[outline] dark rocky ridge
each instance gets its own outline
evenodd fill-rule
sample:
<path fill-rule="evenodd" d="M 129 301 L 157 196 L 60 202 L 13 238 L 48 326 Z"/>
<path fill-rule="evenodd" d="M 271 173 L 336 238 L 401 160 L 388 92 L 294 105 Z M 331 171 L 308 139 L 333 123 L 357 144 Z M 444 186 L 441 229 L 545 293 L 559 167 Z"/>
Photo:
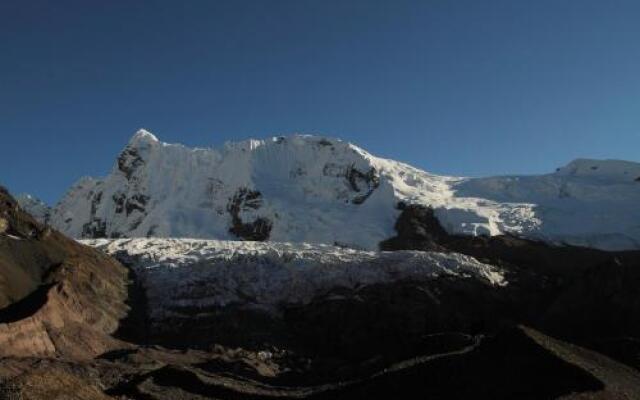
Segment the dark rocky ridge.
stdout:
<path fill-rule="evenodd" d="M 232 219 L 231 226 L 228 231 L 243 240 L 264 241 L 268 239 L 272 228 L 272 222 L 266 218 L 260 217 L 250 222 L 244 222 L 240 216 L 241 211 L 246 210 L 258 210 L 262 204 L 262 194 L 258 191 L 245 188 L 240 188 L 229 201 L 227 207 L 227 211 L 230 215 Z"/>
<path fill-rule="evenodd" d="M 403 210 L 396 224 L 397 236 L 381 243 L 382 250 L 400 250 L 404 249 L 450 251 L 466 254 L 506 269 L 509 283 L 507 289 L 507 303 L 511 305 L 514 319 L 566 339 L 604 352 L 640 369 L 640 298 L 637 294 L 640 281 L 640 251 L 611 252 L 572 246 L 555 246 L 512 236 L 474 237 L 450 235 L 443 230 L 431 209 L 415 205 L 401 206 Z"/>
<path fill-rule="evenodd" d="M 140 154 L 137 148 L 133 146 L 127 146 L 122 152 L 119 156 L 117 160 L 118 169 L 124 174 L 127 179 L 131 179 L 136 169 L 143 165 L 144 165 L 144 160 Z"/>
<path fill-rule="evenodd" d="M 365 202 L 368 197 L 372 194 L 375 189 L 379 187 L 380 182 L 380 178 L 375 168 L 371 167 L 368 171 L 364 172 L 360 171 L 352 165 L 347 169 L 346 178 L 352 190 L 358 193 L 365 192 L 356 196 L 352 200 L 352 204 L 361 204 Z"/>

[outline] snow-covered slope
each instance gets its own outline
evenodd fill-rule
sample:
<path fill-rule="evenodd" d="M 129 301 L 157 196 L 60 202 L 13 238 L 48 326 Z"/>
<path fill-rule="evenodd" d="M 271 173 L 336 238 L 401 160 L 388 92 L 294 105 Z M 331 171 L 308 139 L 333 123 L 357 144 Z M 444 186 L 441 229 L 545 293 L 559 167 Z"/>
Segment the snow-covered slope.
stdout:
<path fill-rule="evenodd" d="M 640 249 L 640 164 L 626 161 L 578 159 L 552 174 L 537 176 L 514 176 L 473 179 L 465 179 L 452 186 L 457 196 L 479 198 L 496 205 L 500 204 L 505 211 L 498 215 L 497 220 L 512 220 L 518 228 L 508 230 L 527 236 L 555 242 L 560 242 L 612 250 Z M 525 212 L 512 216 L 511 212 L 519 207 Z M 446 221 L 447 217 L 445 212 L 442 220 Z"/>
<path fill-rule="evenodd" d="M 74 237 L 143 237 L 147 236 L 261 240 L 334 244 L 365 249 L 376 249 L 379 242 L 394 235 L 394 224 L 400 212 L 396 207 L 400 201 L 432 206 L 445 229 L 451 233 L 475 235 L 508 233 L 556 242 L 564 242 L 607 249 L 640 248 L 640 164 L 621 161 L 577 160 L 553 173 L 539 176 L 510 176 L 474 179 L 433 175 L 400 162 L 378 158 L 351 144 L 339 140 L 312 136 L 294 136 L 229 143 L 220 149 L 193 149 L 180 145 L 163 143 L 147 131 L 142 130 L 135 134 L 118 159 L 111 173 L 104 179 L 82 178 L 52 210 L 51 222 L 53 226 Z"/>
<path fill-rule="evenodd" d="M 75 185 L 52 212 L 52 225 L 75 237 L 89 237 L 148 236 L 262 240 L 331 243 L 336 242 L 358 247 L 374 248 L 379 241 L 391 235 L 396 215 L 393 187 L 387 182 L 379 182 L 379 176 L 367 154 L 347 143 L 312 137 L 298 136 L 261 141 L 253 140 L 228 144 L 222 149 L 196 149 L 162 143 L 148 132 L 141 131 L 136 134 L 120 156 L 111 174 L 103 180 L 85 178 Z"/>
<path fill-rule="evenodd" d="M 159 319 L 175 307 L 220 307 L 238 305 L 273 311 L 281 304 L 304 304 L 316 296 L 338 287 L 352 288 L 379 283 L 387 283 L 405 279 L 428 280 L 446 276 L 477 279 L 488 285 L 502 286 L 507 284 L 501 270 L 493 266 L 481 263 L 471 257 L 455 253 L 449 254 L 415 251 L 374 252 L 340 248 L 335 246 L 268 242 L 251 242 L 184 239 L 139 238 L 135 239 L 106 239 L 84 240 L 82 242 L 102 250 L 131 265 L 142 282 L 151 308 L 152 319 Z"/>

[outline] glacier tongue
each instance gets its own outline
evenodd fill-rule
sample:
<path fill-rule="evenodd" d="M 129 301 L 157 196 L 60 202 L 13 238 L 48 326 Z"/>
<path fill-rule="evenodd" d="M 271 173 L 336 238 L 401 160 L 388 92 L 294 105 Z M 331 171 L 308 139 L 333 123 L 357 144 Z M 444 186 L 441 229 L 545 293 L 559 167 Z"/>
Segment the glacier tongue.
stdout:
<path fill-rule="evenodd" d="M 613 250 L 640 248 L 640 163 L 611 160 L 576 160 L 552 173 L 538 176 L 504 176 L 484 178 L 464 178 L 433 175 L 400 162 L 379 158 L 352 144 L 335 139 L 305 135 L 226 143 L 222 148 L 190 148 L 177 144 L 163 143 L 146 130 L 139 130 L 118 157 L 110 174 L 102 179 L 82 178 L 50 212 L 49 223 L 63 232 L 77 238 L 115 237 L 180 237 L 322 243 L 375 250 L 379 242 L 394 235 L 394 225 L 399 213 L 398 202 L 415 203 L 434 207 L 436 217 L 450 234 L 494 235 L 507 233 L 557 243 L 566 243 Z M 36 203 L 25 201 L 27 208 Z"/>
<path fill-rule="evenodd" d="M 206 240 L 186 239 L 138 238 L 134 239 L 103 239 L 85 240 L 81 242 L 113 255 L 133 268 L 143 284 L 151 307 L 152 318 L 160 318 L 174 306 L 224 307 L 232 304 L 258 308 L 275 313 L 281 304 L 303 304 L 317 296 L 337 287 L 354 288 L 379 283 L 388 283 L 407 279 L 428 280 L 444 277 L 473 278 L 492 286 L 503 286 L 507 284 L 501 270 L 491 265 L 484 264 L 469 256 L 455 253 L 450 254 L 416 251 L 377 252 L 348 249 L 319 244 Z"/>

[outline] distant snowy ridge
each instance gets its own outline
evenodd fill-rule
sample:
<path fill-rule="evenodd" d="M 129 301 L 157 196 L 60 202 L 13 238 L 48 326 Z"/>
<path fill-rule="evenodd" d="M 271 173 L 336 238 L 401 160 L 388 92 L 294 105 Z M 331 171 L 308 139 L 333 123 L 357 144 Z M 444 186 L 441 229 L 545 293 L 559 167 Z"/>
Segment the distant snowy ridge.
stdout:
<path fill-rule="evenodd" d="M 640 249 L 640 163 L 612 160 L 576 160 L 552 173 L 538 176 L 506 176 L 483 178 L 464 178 L 433 175 L 400 162 L 379 158 L 352 144 L 336 139 L 304 135 L 227 143 L 220 149 L 192 149 L 181 145 L 163 143 L 147 131 L 139 130 L 120 154 L 110 174 L 104 179 L 82 178 L 51 211 L 50 224 L 63 232 L 77 238 L 108 237 L 180 237 L 257 240 L 335 244 L 362 249 L 376 249 L 379 242 L 394 235 L 394 224 L 400 212 L 397 208 L 398 202 L 415 203 L 431 206 L 442 225 L 450 233 L 470 235 L 494 235 L 506 233 L 558 243 L 567 243 L 611 250 Z"/>
<path fill-rule="evenodd" d="M 28 212 L 35 218 L 39 221 L 46 224 L 49 223 L 50 216 L 51 212 L 51 208 L 45 203 L 39 199 L 29 194 L 23 193 L 15 196 L 16 200 L 21 207 Z"/>
<path fill-rule="evenodd" d="M 494 266 L 482 263 L 471 257 L 455 253 L 450 254 L 414 251 L 380 252 L 361 251 L 320 244 L 304 244 L 265 242 L 250 242 L 183 239 L 139 238 L 135 239 L 105 239 L 85 240 L 81 241 L 112 255 L 132 266 L 143 283 L 151 308 L 152 318 L 159 318 L 176 306 L 219 307 L 239 305 L 275 311 L 280 304 L 303 304 L 309 302 L 313 297 L 339 287 L 351 289 L 373 284 L 394 282 L 406 279 L 429 280 L 445 277 L 454 277 L 460 279 L 476 279 L 488 285 L 503 286 L 507 284 L 501 270 Z"/>

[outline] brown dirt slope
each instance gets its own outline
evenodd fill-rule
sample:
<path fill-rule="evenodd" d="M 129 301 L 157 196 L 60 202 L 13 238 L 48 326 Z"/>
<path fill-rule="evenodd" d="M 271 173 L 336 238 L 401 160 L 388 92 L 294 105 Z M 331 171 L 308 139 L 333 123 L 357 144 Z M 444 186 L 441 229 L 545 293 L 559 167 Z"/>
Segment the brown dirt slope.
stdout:
<path fill-rule="evenodd" d="M 127 270 L 117 262 L 97 251 L 82 245 L 40 224 L 22 210 L 4 188 L 0 188 L 0 356 L 60 356 L 73 359 L 89 358 L 113 348 L 118 342 L 109 335 L 117 329 L 119 320 L 126 315 L 128 308 L 125 303 L 127 295 Z"/>

